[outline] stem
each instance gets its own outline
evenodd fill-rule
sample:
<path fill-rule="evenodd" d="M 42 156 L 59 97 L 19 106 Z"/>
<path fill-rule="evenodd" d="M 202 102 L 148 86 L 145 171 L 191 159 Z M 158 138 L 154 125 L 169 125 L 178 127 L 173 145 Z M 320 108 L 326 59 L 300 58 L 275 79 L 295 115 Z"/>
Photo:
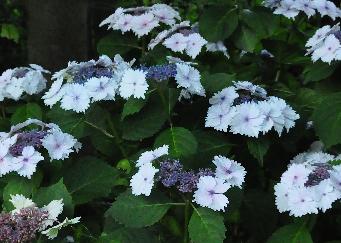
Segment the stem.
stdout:
<path fill-rule="evenodd" d="M 6 118 L 5 105 L 1 105 L 1 109 L 2 117 L 5 118 Z"/>
<path fill-rule="evenodd" d="M 109 125 L 110 128 L 113 133 L 113 135 L 115 139 L 116 143 L 120 150 L 123 156 L 126 158 L 128 157 L 128 155 L 123 146 L 121 145 L 123 141 L 121 140 L 115 127 L 109 116 L 107 118 Z"/>
<path fill-rule="evenodd" d="M 106 130 L 103 129 L 88 121 L 84 121 L 85 123 L 94 128 L 100 131 L 105 135 L 110 138 L 114 138 L 114 136 L 106 131 Z"/>
<path fill-rule="evenodd" d="M 47 127 L 51 128 L 55 125 L 51 124 L 47 124 L 37 119 L 31 119 L 31 118 L 22 123 L 20 123 L 16 125 L 11 127 L 10 131 L 7 136 L 9 137 L 13 135 L 12 134 L 32 124 L 34 124 L 43 128 Z"/>
<path fill-rule="evenodd" d="M 184 238 L 183 242 L 186 243 L 190 242 L 189 241 L 188 232 L 189 216 L 190 206 L 190 202 L 187 198 L 185 201 L 184 222 Z"/>
<path fill-rule="evenodd" d="M 171 112 L 170 101 L 168 101 L 168 105 L 166 99 L 159 87 L 157 87 L 157 90 L 159 95 L 161 99 L 161 101 L 165 109 L 167 110 L 168 114 L 168 121 L 170 125 L 171 128 L 173 128 L 173 126 L 171 118 Z M 170 94 L 168 95 L 169 97 L 170 99 Z M 169 93 L 169 88 L 168 91 Z"/>
<path fill-rule="evenodd" d="M 281 69 L 279 69 L 276 73 L 275 82 L 278 82 L 281 74 Z"/>

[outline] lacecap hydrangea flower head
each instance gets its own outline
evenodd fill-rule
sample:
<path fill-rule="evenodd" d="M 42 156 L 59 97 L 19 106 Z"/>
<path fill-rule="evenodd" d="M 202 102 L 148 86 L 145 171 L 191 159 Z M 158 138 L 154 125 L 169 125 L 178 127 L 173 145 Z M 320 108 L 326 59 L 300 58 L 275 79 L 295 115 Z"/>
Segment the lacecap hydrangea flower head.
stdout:
<path fill-rule="evenodd" d="M 39 162 L 44 160 L 44 158 L 40 152 L 41 148 L 45 148 L 49 154 L 50 160 L 63 160 L 69 157 L 69 154 L 74 151 L 78 151 L 81 147 L 81 145 L 72 135 L 62 132 L 60 128 L 55 124 L 47 124 L 35 119 L 30 119 L 25 122 L 12 127 L 9 133 L 1 133 L 0 138 L 0 177 L 11 172 L 15 172 L 22 176 L 26 177 L 30 179 L 36 170 L 37 165 Z M 23 129 L 32 124 L 38 125 L 41 129 L 23 130 Z"/>
<path fill-rule="evenodd" d="M 260 133 L 264 134 L 268 132 L 273 128 L 280 136 L 285 128 L 287 131 L 294 126 L 299 116 L 283 99 L 272 96 L 267 96 L 267 92 L 262 88 L 247 81 L 236 81 L 233 86 L 225 88 L 221 91 L 215 94 L 209 101 L 211 105 L 208 109 L 205 126 L 208 127 L 212 127 L 217 130 L 226 132 L 229 131 L 235 134 L 245 135 L 251 137 L 258 137 Z"/>
<path fill-rule="evenodd" d="M 300 154 L 291 160 L 287 170 L 282 174 L 280 182 L 275 185 L 275 189 L 276 203 L 277 207 L 280 212 L 289 212 L 289 215 L 299 217 L 308 214 L 316 214 L 320 211 L 324 212 L 332 207 L 333 202 L 341 198 L 341 165 L 334 165 L 333 161 L 341 160 L 341 156 L 336 156 L 320 151 L 309 151 Z"/>
<path fill-rule="evenodd" d="M 49 71 L 45 70 L 40 66 L 32 63 L 29 67 L 20 67 L 12 69 L 9 69 L 2 73 L 0 77 L 0 101 L 2 101 L 6 98 L 8 99 L 19 100 L 25 93 L 29 95 L 37 94 L 46 88 L 47 81 L 43 75 L 45 73 L 49 73 Z"/>
<path fill-rule="evenodd" d="M 58 234 L 59 230 L 69 225 L 78 223 L 81 217 L 78 217 L 71 219 L 66 218 L 62 223 L 58 222 L 58 216 L 62 213 L 64 204 L 62 199 L 58 200 L 54 200 L 40 208 L 30 199 L 20 194 L 12 195 L 10 201 L 15 209 L 9 212 L 4 212 L 0 214 L 0 242 L 30 242 L 35 239 L 38 233 L 45 235 L 50 239 L 54 239 Z M 58 223 L 54 225 L 57 221 Z"/>
<path fill-rule="evenodd" d="M 145 74 L 139 71 L 135 71 L 131 69 L 134 60 L 130 63 L 125 62 L 119 55 L 116 55 L 113 60 L 103 54 L 97 61 L 91 60 L 87 62 L 83 62 L 79 63 L 75 62 L 69 62 L 68 67 L 55 73 L 51 78 L 55 81 L 43 97 L 45 105 L 52 106 L 60 101 L 62 110 L 72 110 L 78 113 L 81 112 L 85 112 L 89 107 L 90 103 L 103 100 L 114 100 L 117 93 L 119 93 L 123 98 L 127 98 L 133 96 L 137 98 L 144 97 L 145 87 L 148 87 L 145 78 Z"/>
<path fill-rule="evenodd" d="M 263 2 L 264 6 L 274 9 L 274 14 L 284 15 L 285 17 L 294 19 L 300 12 L 304 12 L 309 18 L 314 15 L 318 12 L 322 16 L 328 16 L 334 20 L 341 15 L 341 11 L 332 1 L 324 0 L 265 0 Z"/>
<path fill-rule="evenodd" d="M 224 193 L 230 188 L 234 186 L 241 188 L 246 174 L 245 168 L 237 162 L 222 156 L 215 156 L 213 162 L 216 167 L 215 172 L 208 168 L 200 169 L 196 172 L 192 170 L 185 170 L 180 161 L 163 157 L 168 156 L 168 146 L 165 145 L 154 150 L 142 153 L 136 163 L 138 170 L 133 176 L 130 182 L 132 193 L 137 196 L 142 195 L 149 196 L 153 188 L 157 182 L 167 188 L 173 187 L 181 194 L 186 194 L 193 193 L 193 201 L 201 206 L 210 208 L 216 211 L 225 210 L 229 201 Z"/>
<path fill-rule="evenodd" d="M 322 61 L 330 64 L 334 60 L 338 61 L 341 60 L 341 32 L 339 24 L 332 26 L 328 25 L 324 26 L 316 31 L 314 35 L 310 38 L 306 44 L 307 50 L 307 55 L 311 54 L 312 61 L 315 62 L 320 59 Z"/>
<path fill-rule="evenodd" d="M 183 98 L 188 99 L 194 95 L 205 96 L 205 91 L 200 81 L 201 77 L 200 72 L 194 67 L 195 63 L 185 62 L 178 58 L 171 57 L 167 57 L 169 61 L 169 64 L 149 66 L 141 66 L 139 70 L 146 72 L 146 79 L 153 80 L 157 82 L 161 82 L 169 79 L 174 78 L 177 84 L 177 88 L 181 88 L 181 91 L 179 99 Z"/>
<path fill-rule="evenodd" d="M 139 37 L 146 35 L 161 23 L 168 25 L 175 25 L 176 21 L 181 19 L 179 13 L 171 7 L 165 4 L 155 4 L 149 7 L 122 8 L 119 8 L 111 15 L 107 18 L 101 22 L 100 26 L 108 25 L 108 29 L 121 30 L 123 34 L 128 31 L 131 31 Z"/>
<path fill-rule="evenodd" d="M 149 7 L 138 7 L 125 9 L 121 8 L 116 9 L 115 13 L 110 16 L 101 23 L 99 26 L 108 25 L 108 29 L 120 30 L 124 33 L 130 30 L 139 37 L 149 34 L 152 30 L 160 25 L 160 23 L 170 26 L 169 29 L 164 30 L 157 34 L 157 36 L 151 40 L 147 48 L 151 50 L 160 43 L 175 52 L 185 53 L 194 59 L 199 54 L 202 48 L 207 42 L 198 32 L 198 24 L 191 26 L 189 21 L 184 21 L 177 23 L 177 21 L 181 21 L 179 13 L 171 7 L 165 4 L 155 4 Z"/>
<path fill-rule="evenodd" d="M 157 44 L 162 43 L 166 47 L 170 49 L 175 52 L 185 53 L 194 59 L 200 52 L 203 46 L 207 45 L 207 41 L 199 34 L 199 29 L 197 24 L 192 26 L 191 26 L 189 21 L 184 21 L 180 23 L 173 25 L 169 30 L 165 30 L 161 32 L 153 39 L 151 41 L 148 46 L 148 49 L 153 49 Z"/>

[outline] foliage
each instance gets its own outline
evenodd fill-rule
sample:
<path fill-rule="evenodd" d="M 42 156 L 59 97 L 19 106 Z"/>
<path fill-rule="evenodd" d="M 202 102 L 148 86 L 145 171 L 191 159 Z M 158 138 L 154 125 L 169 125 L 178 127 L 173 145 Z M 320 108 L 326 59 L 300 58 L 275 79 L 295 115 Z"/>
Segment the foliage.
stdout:
<path fill-rule="evenodd" d="M 21 194 L 31 198 L 41 207 L 51 201 L 63 198 L 65 215 L 71 218 L 81 216 L 80 223 L 69 230 L 62 230 L 56 242 L 64 242 L 67 236 L 72 236 L 76 242 L 210 242 L 289 242 L 296 243 L 329 242 L 341 239 L 340 201 L 335 202 L 332 209 L 317 215 L 310 215 L 297 219 L 275 209 L 274 187 L 294 156 L 309 149 L 310 144 L 321 139 L 325 149 L 334 154 L 341 154 L 341 85 L 338 81 L 341 71 L 339 61 L 329 64 L 318 61 L 314 63 L 305 54 L 305 43 L 322 24 L 335 24 L 330 18 L 298 16 L 293 20 L 274 14 L 258 0 L 141 1 L 129 0 L 114 2 L 115 7 L 132 7 L 142 3 L 147 6 L 159 2 L 169 3 L 178 10 L 183 18 L 199 23 L 199 33 L 210 42 L 222 41 L 227 47 L 230 59 L 219 52 L 212 53 L 204 51 L 194 60 L 182 53 L 174 53 L 160 45 L 152 50 L 147 49 L 148 37 L 137 38 L 134 34 L 111 30 L 100 36 L 95 48 L 99 55 L 106 54 L 112 58 L 119 53 L 126 60 L 136 59 L 136 64 L 148 66 L 167 63 L 166 55 L 180 56 L 183 60 L 197 62 L 206 96 L 192 96 L 190 100 L 179 99 L 180 91 L 173 79 L 162 82 L 151 82 L 145 99 L 130 98 L 126 100 L 120 97 L 113 101 L 102 101 L 92 105 L 84 114 L 64 110 L 56 105 L 51 108 L 46 106 L 39 95 L 25 96 L 18 101 L 8 100 L 0 101 L 0 132 L 9 131 L 10 126 L 32 118 L 55 123 L 82 142 L 83 146 L 80 152 L 62 161 L 49 161 L 39 164 L 37 171 L 30 180 L 11 173 L 0 177 L 0 190 L 2 210 L 11 210 L 10 195 Z M 135 162 L 141 153 L 168 144 L 171 158 L 180 160 L 185 169 L 214 168 L 212 160 L 215 155 L 222 155 L 241 162 L 247 172 L 243 189 L 234 188 L 228 192 L 229 204 L 224 213 L 195 205 L 191 196 L 185 193 L 180 195 L 173 189 L 158 188 L 149 196 L 133 196 L 128 183 L 136 169 Z M 295 127 L 281 137 L 274 131 L 253 138 L 215 130 L 205 127 L 205 119 L 209 105 L 209 99 L 217 92 L 232 85 L 235 80 L 248 80 L 266 89 L 270 95 L 282 98 L 300 114 Z M 1 21 L 0 26 L 0 38 L 21 43 L 21 26 Z M 41 236 L 36 242 L 45 242 L 48 238 Z M 340 165 L 337 158 L 332 165 Z M 115 9 L 105 9 L 111 13 Z M 102 19 L 108 17 L 103 13 Z"/>

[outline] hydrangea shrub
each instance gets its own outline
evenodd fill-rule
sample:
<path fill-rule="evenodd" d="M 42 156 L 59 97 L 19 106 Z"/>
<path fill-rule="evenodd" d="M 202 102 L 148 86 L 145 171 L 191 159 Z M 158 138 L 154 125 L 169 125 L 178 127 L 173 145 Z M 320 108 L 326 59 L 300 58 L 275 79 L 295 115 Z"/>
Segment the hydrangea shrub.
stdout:
<path fill-rule="evenodd" d="M 4 70 L 0 78 L 0 188 L 2 211 L 0 215 L 0 242 L 45 242 L 51 240 L 58 242 L 253 242 L 291 242 L 295 243 L 336 242 L 341 239 L 340 226 L 341 172 L 341 87 L 337 80 L 340 75 L 339 62 L 341 58 L 340 3 L 326 0 L 239 0 L 233 1 L 201 0 L 197 1 L 172 1 L 171 5 L 146 1 L 139 5 L 134 1 L 117 1 L 109 16 L 104 16 L 98 28 L 107 28 L 107 34 L 97 42 L 98 57 L 87 61 L 70 60 L 63 69 L 49 71 L 36 64 Z"/>

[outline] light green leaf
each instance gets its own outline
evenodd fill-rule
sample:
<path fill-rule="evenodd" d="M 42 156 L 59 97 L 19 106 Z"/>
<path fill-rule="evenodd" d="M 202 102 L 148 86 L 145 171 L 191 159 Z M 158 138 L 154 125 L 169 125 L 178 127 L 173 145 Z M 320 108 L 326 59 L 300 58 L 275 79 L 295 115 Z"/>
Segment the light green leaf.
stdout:
<path fill-rule="evenodd" d="M 143 196 L 136 196 L 132 194 L 130 190 L 129 190 L 119 195 L 113 203 L 110 209 L 106 213 L 107 216 L 110 216 L 120 223 L 128 227 L 135 228 L 139 228 L 152 225 L 159 221 L 166 213 L 171 206 L 169 202 L 162 194 L 154 193 L 147 197 Z"/>
<path fill-rule="evenodd" d="M 334 145 L 341 143 L 341 128 L 340 130 L 341 124 L 341 93 L 335 93 L 325 97 L 322 101 L 316 108 L 313 113 L 312 119 L 316 133 L 320 138 L 324 144 L 327 148 Z"/>
<path fill-rule="evenodd" d="M 20 33 L 18 28 L 13 24 L 1 24 L 1 26 L 0 37 L 10 39 L 8 40 L 12 40 L 17 43 L 18 43 L 20 37 Z"/>
<path fill-rule="evenodd" d="M 334 160 L 327 162 L 331 165 L 334 166 L 341 165 L 341 160 L 340 159 L 338 160 Z"/>
<path fill-rule="evenodd" d="M 155 142 L 154 147 L 159 147 L 165 144 L 169 145 L 170 149 L 169 152 L 172 157 L 174 157 L 178 158 L 183 156 L 187 156 L 193 154 L 195 154 L 197 150 L 198 144 L 195 137 L 194 136 L 190 131 L 182 127 L 171 127 L 171 128 L 164 131 L 157 137 Z"/>
<path fill-rule="evenodd" d="M 290 224 L 292 225 L 287 225 L 282 227 L 275 231 L 272 235 L 268 240 L 267 243 L 281 243 L 285 242 L 296 243 L 313 243 L 309 232 L 305 226 L 304 224 Z"/>
<path fill-rule="evenodd" d="M 188 229 L 191 240 L 195 243 L 220 243 L 224 242 L 226 229 L 224 223 L 224 219 L 219 213 L 207 208 L 195 208 L 189 223 Z"/>
<path fill-rule="evenodd" d="M 67 171 L 64 176 L 65 185 L 66 185 L 72 196 L 75 204 L 82 204 L 90 201 L 96 198 L 103 197 L 107 196 L 111 191 L 111 190 L 114 185 L 118 175 L 118 171 L 113 167 L 109 165 L 105 162 L 97 158 L 91 157 L 85 157 L 87 158 L 81 159 L 72 165 Z"/>

